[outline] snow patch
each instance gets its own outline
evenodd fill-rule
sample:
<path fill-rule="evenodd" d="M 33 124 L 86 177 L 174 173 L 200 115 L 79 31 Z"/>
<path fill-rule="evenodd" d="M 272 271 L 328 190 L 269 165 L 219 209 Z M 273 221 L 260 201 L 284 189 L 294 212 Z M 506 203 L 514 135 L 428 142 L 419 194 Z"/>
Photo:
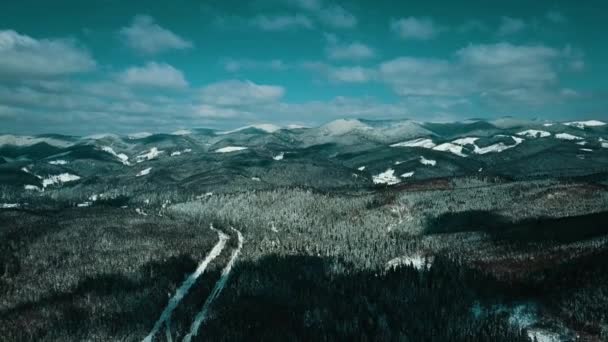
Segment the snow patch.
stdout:
<path fill-rule="evenodd" d="M 389 168 L 386 171 L 374 176 L 372 176 L 373 182 L 375 184 L 383 184 L 392 185 L 396 184 L 400 182 L 400 179 L 395 176 L 395 172 L 394 170 Z"/>
<path fill-rule="evenodd" d="M 463 146 L 454 144 L 452 143 L 444 143 L 442 144 L 434 147 L 433 150 L 441 151 L 445 152 L 449 152 L 458 156 L 462 157 L 466 157 L 466 155 L 462 152 L 463 150 Z"/>
<path fill-rule="evenodd" d="M 0 205 L 0 209 L 11 209 L 18 208 L 21 206 L 17 203 L 1 203 Z"/>
<path fill-rule="evenodd" d="M 479 147 L 475 145 L 474 153 L 482 155 L 484 154 L 491 153 L 499 153 L 504 151 L 515 147 L 521 144 L 524 140 L 524 139 L 518 137 L 512 136 L 511 138 L 514 140 L 515 144 L 513 145 L 506 145 L 502 142 L 488 146 L 483 148 L 479 148 Z"/>
<path fill-rule="evenodd" d="M 165 152 L 157 149 L 159 148 L 153 147 L 146 153 L 141 154 L 135 157 L 137 163 L 141 163 L 141 162 L 155 159 L 161 154 Z"/>
<path fill-rule="evenodd" d="M 131 165 L 130 164 L 128 160 L 129 158 L 126 154 L 120 153 L 116 153 L 111 147 L 107 146 L 103 146 L 102 148 L 101 146 L 102 151 L 106 152 L 112 155 L 118 159 L 121 163 L 127 166 Z"/>
<path fill-rule="evenodd" d="M 395 258 L 387 262 L 385 269 L 390 270 L 396 269 L 402 266 L 410 266 L 415 268 L 418 270 L 428 270 L 432 265 L 433 259 L 432 257 L 428 257 L 421 255 L 417 254 L 415 255 L 407 256 L 403 256 Z"/>
<path fill-rule="evenodd" d="M 420 147 L 430 149 L 435 147 L 436 145 L 431 139 L 425 138 L 418 138 L 420 139 L 416 139 L 402 142 L 390 145 L 390 147 Z"/>
<path fill-rule="evenodd" d="M 555 138 L 563 140 L 567 140 L 571 141 L 576 140 L 584 140 L 582 139 L 584 138 L 580 137 L 566 133 L 560 133 L 555 135 Z"/>
<path fill-rule="evenodd" d="M 357 170 L 360 171 L 364 171 L 366 168 L 366 166 L 360 166 L 362 167 L 358 167 Z"/>
<path fill-rule="evenodd" d="M 32 191 L 42 191 L 42 189 L 37 186 L 33 185 L 25 185 L 24 188 L 25 190 Z"/>
<path fill-rule="evenodd" d="M 564 125 L 570 126 L 578 128 L 583 129 L 587 127 L 597 127 L 606 125 L 606 123 L 598 120 L 590 120 L 586 121 L 577 121 L 564 123 Z"/>
<path fill-rule="evenodd" d="M 261 179 L 258 177 L 252 177 L 251 179 L 252 181 L 261 182 Z"/>
<path fill-rule="evenodd" d="M 128 135 L 128 138 L 133 140 L 136 139 L 141 139 L 149 137 L 153 135 L 152 133 L 146 132 L 139 132 L 137 133 L 133 133 Z"/>
<path fill-rule="evenodd" d="M 222 135 L 224 135 L 238 132 L 246 129 L 253 128 L 261 130 L 267 133 L 273 133 L 281 129 L 281 127 L 273 124 L 253 124 L 255 125 L 250 125 L 238 128 L 233 130 L 221 132 L 216 133 Z"/>
<path fill-rule="evenodd" d="M 470 145 L 474 145 L 477 140 L 479 140 L 479 138 L 473 137 L 463 137 L 465 138 L 460 138 L 453 141 L 451 142 L 454 144 L 463 146 Z"/>
<path fill-rule="evenodd" d="M 215 150 L 214 152 L 217 153 L 227 153 L 239 151 L 246 150 L 249 148 L 247 147 L 229 146 Z"/>
<path fill-rule="evenodd" d="M 284 159 L 284 152 L 279 153 L 278 155 L 274 156 L 273 155 L 273 159 L 276 161 L 279 161 Z"/>
<path fill-rule="evenodd" d="M 43 188 L 56 184 L 62 184 L 64 183 L 76 181 L 80 179 L 80 177 L 79 176 L 67 173 L 64 173 L 56 175 L 52 175 L 46 178 L 42 179 L 42 182 Z"/>
<path fill-rule="evenodd" d="M 593 152 L 593 150 L 591 149 L 586 148 L 582 148 L 579 150 L 586 152 Z"/>
<path fill-rule="evenodd" d="M 69 163 L 65 160 L 55 160 L 47 162 L 52 165 L 65 165 Z"/>
<path fill-rule="evenodd" d="M 189 153 L 193 150 L 189 149 L 186 149 L 182 151 L 175 151 L 170 154 L 170 156 L 179 156 L 186 153 Z"/>
<path fill-rule="evenodd" d="M 427 166 L 436 166 L 436 160 L 433 160 L 427 159 L 423 156 L 421 156 L 420 159 L 420 163 Z"/>
<path fill-rule="evenodd" d="M 358 120 L 354 119 L 340 119 L 331 122 L 322 126 L 322 130 L 326 132 L 327 134 L 332 135 L 342 135 L 350 132 L 356 130 L 368 130 L 372 128 Z"/>
<path fill-rule="evenodd" d="M 522 136 L 524 136 L 530 138 L 541 138 L 548 137 L 552 135 L 550 132 L 539 130 L 529 129 L 531 130 L 528 130 L 517 133 L 517 135 Z"/>
<path fill-rule="evenodd" d="M 410 178 L 416 173 L 413 171 L 409 172 L 407 172 L 401 175 L 400 177 L 403 178 Z"/>
<path fill-rule="evenodd" d="M 136 177 L 139 177 L 149 175 L 151 170 L 152 170 L 151 166 L 150 168 L 147 168 L 142 170 L 136 174 Z"/>

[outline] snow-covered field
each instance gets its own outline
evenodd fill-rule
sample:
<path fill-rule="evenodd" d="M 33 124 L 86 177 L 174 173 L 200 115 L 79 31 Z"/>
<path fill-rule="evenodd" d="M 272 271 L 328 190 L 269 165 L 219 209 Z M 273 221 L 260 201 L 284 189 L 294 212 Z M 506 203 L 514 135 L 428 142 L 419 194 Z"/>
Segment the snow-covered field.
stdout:
<path fill-rule="evenodd" d="M 246 147 L 232 146 L 228 146 L 226 147 L 225 147 L 215 150 L 215 153 L 227 153 L 245 150 L 249 149 Z"/>
<path fill-rule="evenodd" d="M 385 171 L 377 175 L 372 176 L 373 183 L 376 184 L 382 184 L 393 185 L 401 182 L 399 178 L 395 176 L 395 172 L 394 170 L 389 168 Z"/>

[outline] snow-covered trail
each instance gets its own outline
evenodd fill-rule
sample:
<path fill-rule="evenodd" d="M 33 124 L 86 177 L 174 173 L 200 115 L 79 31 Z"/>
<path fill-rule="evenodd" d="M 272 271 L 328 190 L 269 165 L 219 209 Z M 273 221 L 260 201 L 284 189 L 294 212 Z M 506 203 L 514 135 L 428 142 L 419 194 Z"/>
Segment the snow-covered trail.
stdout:
<path fill-rule="evenodd" d="M 168 326 L 168 322 L 170 321 L 172 313 L 179 303 L 189 291 L 198 278 L 205 270 L 210 263 L 221 253 L 230 237 L 212 226 L 210 228 L 215 231 L 218 235 L 219 240 L 193 273 L 189 275 L 187 279 L 182 284 L 171 299 L 161 314 L 160 318 L 156 322 L 149 334 L 144 338 L 143 342 L 150 342 L 158 332 L 164 324 Z"/>
<path fill-rule="evenodd" d="M 200 325 L 206 320 L 211 304 L 220 294 L 229 278 L 231 270 L 235 262 L 238 257 L 243 246 L 243 237 L 240 231 L 234 228 L 230 228 L 237 233 L 238 239 L 238 246 L 233 252 L 230 260 L 223 270 L 220 278 L 217 282 L 211 293 L 205 302 L 202 309 L 196 316 L 189 333 L 183 339 L 184 342 L 190 342 L 192 337 L 197 335 Z"/>

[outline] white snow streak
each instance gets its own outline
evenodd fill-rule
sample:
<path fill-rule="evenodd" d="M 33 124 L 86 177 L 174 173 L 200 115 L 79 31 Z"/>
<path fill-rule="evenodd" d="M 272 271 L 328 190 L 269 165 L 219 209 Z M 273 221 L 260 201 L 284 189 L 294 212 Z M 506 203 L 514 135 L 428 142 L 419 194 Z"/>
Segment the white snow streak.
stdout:
<path fill-rule="evenodd" d="M 566 140 L 571 140 L 569 141 L 576 140 L 583 140 L 583 138 L 573 135 L 566 133 L 560 133 L 555 135 L 555 136 L 557 139 Z"/>
<path fill-rule="evenodd" d="M 102 151 L 106 152 L 112 155 L 118 159 L 121 163 L 127 166 L 131 165 L 130 164 L 128 160 L 129 158 L 126 154 L 120 153 L 116 153 L 111 147 L 107 146 L 103 146 L 101 147 Z"/>
<path fill-rule="evenodd" d="M 223 270 L 220 278 L 198 314 L 197 314 L 189 332 L 182 341 L 186 342 L 190 342 L 193 336 L 197 335 L 201 324 L 207 319 L 210 307 L 213 302 L 220 294 L 229 278 L 230 273 L 233 266 L 240 253 L 243 246 L 243 237 L 240 231 L 233 228 L 230 228 L 237 233 L 238 239 L 238 246 L 233 252 L 230 260 Z"/>
<path fill-rule="evenodd" d="M 437 145 L 430 139 L 426 138 L 418 138 L 420 139 L 416 139 L 390 145 L 390 147 L 419 147 L 431 149 Z"/>
<path fill-rule="evenodd" d="M 420 159 L 420 163 L 424 165 L 431 166 L 435 166 L 437 162 L 434 160 L 427 159 L 423 156 L 421 156 Z"/>
<path fill-rule="evenodd" d="M 277 155 L 272 158 L 276 161 L 279 161 L 284 159 L 284 152 L 282 152 Z"/>
<path fill-rule="evenodd" d="M 149 174 L 152 169 L 151 167 L 143 170 L 142 170 L 136 174 L 136 177 L 139 177 L 144 176 Z"/>
<path fill-rule="evenodd" d="M 522 136 L 524 136 L 530 138 L 541 138 L 548 137 L 552 135 L 551 133 L 546 131 L 529 129 L 529 130 L 524 131 L 517 133 L 517 135 Z"/>
<path fill-rule="evenodd" d="M 227 153 L 245 150 L 249 148 L 245 147 L 231 146 L 226 146 L 228 147 L 225 147 L 215 150 L 215 153 Z"/>
<path fill-rule="evenodd" d="M 179 303 L 189 291 L 196 281 L 205 270 L 209 264 L 218 256 L 224 248 L 229 236 L 211 226 L 210 228 L 215 231 L 218 235 L 219 240 L 206 257 L 199 265 L 195 271 L 191 274 L 187 278 L 178 289 L 161 314 L 160 318 L 158 319 L 153 328 L 143 341 L 146 342 L 150 342 L 165 322 L 165 324 L 170 320 L 172 313 Z M 242 245 L 240 233 L 239 234 L 239 246 Z"/>
<path fill-rule="evenodd" d="M 372 176 L 373 182 L 375 184 L 382 184 L 393 185 L 398 183 L 401 181 L 394 174 L 394 170 L 389 168 L 384 172 L 374 176 Z"/>
<path fill-rule="evenodd" d="M 590 120 L 588 121 L 577 121 L 564 123 L 564 125 L 575 127 L 582 129 L 586 128 L 587 127 L 597 127 L 606 125 L 606 123 L 601 121 L 595 120 Z"/>

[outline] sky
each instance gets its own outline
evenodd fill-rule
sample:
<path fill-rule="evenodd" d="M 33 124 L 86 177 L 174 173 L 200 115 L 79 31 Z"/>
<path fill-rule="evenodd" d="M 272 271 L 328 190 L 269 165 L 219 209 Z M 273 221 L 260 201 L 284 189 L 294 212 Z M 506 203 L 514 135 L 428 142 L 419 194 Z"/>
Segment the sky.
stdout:
<path fill-rule="evenodd" d="M 541 1 L 413 1 L 265 0 L 175 1 L 66 0 L 44 1 L 4 1 L 0 6 L 0 133 L 23 134 L 54 133 L 69 134 L 163 132 L 192 127 L 233 128 L 258 123 L 317 125 L 340 118 L 407 119 L 429 122 L 445 122 L 476 118 L 514 117 L 545 120 L 608 119 L 608 46 L 606 42 L 608 1 Z"/>

